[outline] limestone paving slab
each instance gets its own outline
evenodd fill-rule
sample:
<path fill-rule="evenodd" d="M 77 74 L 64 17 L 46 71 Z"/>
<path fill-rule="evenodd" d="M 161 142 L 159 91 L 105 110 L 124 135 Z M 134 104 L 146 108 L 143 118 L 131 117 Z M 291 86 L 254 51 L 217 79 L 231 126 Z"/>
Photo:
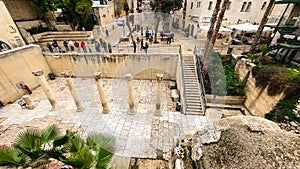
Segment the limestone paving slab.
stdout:
<path fill-rule="evenodd" d="M 9 144 L 13 142 L 19 132 L 26 128 L 32 127 L 43 128 L 54 123 L 59 124 L 63 132 L 67 129 L 80 130 L 84 136 L 90 133 L 105 133 L 114 135 L 116 138 L 116 155 L 120 156 L 146 158 L 156 158 L 156 154 L 158 150 L 165 152 L 169 151 L 175 143 L 176 138 L 179 138 L 187 134 L 193 134 L 199 129 L 206 127 L 213 133 L 214 126 L 205 116 L 185 115 L 175 111 L 175 104 L 171 98 L 171 92 L 166 81 L 162 81 L 162 117 L 154 116 L 155 106 L 155 92 L 156 82 L 149 80 L 133 80 L 133 95 L 135 99 L 136 111 L 134 114 L 129 113 L 127 86 L 127 81 L 124 79 L 102 79 L 105 94 L 111 111 L 107 114 L 102 114 L 102 108 L 94 78 L 77 78 L 73 79 L 75 90 L 82 104 L 86 108 L 81 112 L 76 112 L 76 106 L 69 91 L 64 78 L 57 78 L 48 82 L 57 101 L 58 107 L 56 111 L 51 111 L 51 106 L 41 88 L 34 89 L 33 93 L 30 97 L 38 107 L 32 110 L 22 109 L 16 102 L 6 105 L 0 109 L 0 145 Z"/>

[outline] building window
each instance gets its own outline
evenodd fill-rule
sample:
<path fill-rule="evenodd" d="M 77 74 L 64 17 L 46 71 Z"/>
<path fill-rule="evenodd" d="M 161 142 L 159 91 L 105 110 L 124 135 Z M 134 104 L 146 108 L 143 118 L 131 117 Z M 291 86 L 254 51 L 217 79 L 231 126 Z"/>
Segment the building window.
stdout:
<path fill-rule="evenodd" d="M 193 2 L 191 2 L 191 10 L 193 7 Z"/>
<path fill-rule="evenodd" d="M 209 3 L 208 10 L 211 10 L 212 8 L 212 3 L 214 2 L 210 1 Z"/>
<path fill-rule="evenodd" d="M 231 5 L 231 1 L 229 1 L 226 8 L 228 10 L 230 10 Z"/>
<path fill-rule="evenodd" d="M 249 12 L 251 8 L 252 4 L 252 2 L 248 2 L 247 8 L 246 8 L 245 12 Z"/>
<path fill-rule="evenodd" d="M 267 2 L 265 1 L 262 6 L 261 9 L 262 10 L 264 10 L 266 8 L 267 4 Z"/>
<path fill-rule="evenodd" d="M 207 23 L 211 22 L 211 17 L 203 17 L 202 23 L 203 21 L 203 23 Z"/>
<path fill-rule="evenodd" d="M 243 4 L 241 8 L 240 12 L 244 12 L 246 7 L 247 2 L 243 2 Z"/>
<path fill-rule="evenodd" d="M 197 8 L 200 8 L 201 5 L 201 1 L 197 1 Z"/>

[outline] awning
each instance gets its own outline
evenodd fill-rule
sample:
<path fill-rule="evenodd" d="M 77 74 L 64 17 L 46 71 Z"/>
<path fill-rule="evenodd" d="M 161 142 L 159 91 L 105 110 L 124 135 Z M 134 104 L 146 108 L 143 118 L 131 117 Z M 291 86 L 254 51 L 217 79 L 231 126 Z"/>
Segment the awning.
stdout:
<path fill-rule="evenodd" d="M 275 4 L 282 4 L 295 3 L 300 3 L 300 0 L 279 0 L 281 1 L 276 1 Z"/>
<path fill-rule="evenodd" d="M 229 28 L 232 29 L 240 30 L 238 31 L 252 32 L 256 32 L 258 29 L 259 25 L 253 25 L 249 23 L 246 23 L 244 24 L 231 25 L 227 27 Z M 268 27 L 264 27 L 264 30 L 262 31 L 267 31 L 271 29 Z"/>
<path fill-rule="evenodd" d="M 231 32 L 233 31 L 229 29 L 221 26 L 219 32 Z M 203 30 L 209 30 L 210 26 L 201 26 L 199 27 Z"/>

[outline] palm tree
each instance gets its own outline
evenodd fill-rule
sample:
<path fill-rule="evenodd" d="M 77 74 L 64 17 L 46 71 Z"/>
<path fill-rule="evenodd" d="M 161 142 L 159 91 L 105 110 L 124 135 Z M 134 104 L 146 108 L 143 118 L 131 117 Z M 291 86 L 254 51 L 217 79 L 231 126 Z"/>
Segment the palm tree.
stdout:
<path fill-rule="evenodd" d="M 0 165 L 10 165 L 28 167 L 35 167 L 45 165 L 49 163 L 49 159 L 53 158 L 60 161 L 77 168 L 86 169 L 92 168 L 103 169 L 108 167 L 115 151 L 114 147 L 115 143 L 114 137 L 101 134 L 92 134 L 85 140 L 78 136 L 76 132 L 72 132 L 67 130 L 65 135 L 60 136 L 56 125 L 52 125 L 41 131 L 30 129 L 20 133 L 15 143 L 12 147 L 4 147 L 0 148 Z M 67 153 L 68 159 L 66 156 Z"/>
<path fill-rule="evenodd" d="M 212 47 L 213 49 L 212 42 L 212 37 L 214 30 L 213 32 L 217 18 L 220 9 L 220 5 L 222 0 L 217 0 L 212 16 L 211 20 L 210 27 L 207 33 L 207 38 L 204 49 L 204 55 L 202 61 L 203 63 L 202 72 L 205 77 L 206 71 L 207 73 L 208 64 L 212 54 Z"/>
<path fill-rule="evenodd" d="M 219 14 L 215 29 L 214 33 L 213 31 L 212 40 L 212 45 L 214 46 L 219 30 L 221 26 L 222 22 L 227 6 L 227 5 L 229 1 L 230 0 L 224 0 L 222 6 L 221 10 Z"/>
<path fill-rule="evenodd" d="M 267 7 L 263 17 L 262 17 L 259 27 L 257 31 L 254 39 L 249 52 L 248 54 L 249 56 L 255 53 L 257 44 L 261 37 L 261 35 L 263 31 L 264 27 L 268 20 L 268 17 L 270 14 L 275 1 L 276 0 L 270 0 L 270 1 Z"/>

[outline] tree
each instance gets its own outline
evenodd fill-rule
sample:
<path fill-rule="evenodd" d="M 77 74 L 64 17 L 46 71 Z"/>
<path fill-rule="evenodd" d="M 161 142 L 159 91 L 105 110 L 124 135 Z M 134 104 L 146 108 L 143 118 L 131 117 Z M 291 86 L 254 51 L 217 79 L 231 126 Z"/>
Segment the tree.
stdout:
<path fill-rule="evenodd" d="M 170 14 L 171 11 L 173 11 L 173 12 L 178 10 L 182 8 L 182 6 L 183 0 L 153 0 L 155 1 L 150 1 L 150 5 L 153 11 L 157 12 L 161 11 L 161 12 L 166 14 Z M 162 6 L 163 8 L 159 9 L 161 8 L 158 6 Z"/>
<path fill-rule="evenodd" d="M 88 13 L 92 6 L 92 1 L 90 0 L 62 0 L 63 4 L 64 10 L 65 8 L 64 14 L 72 29 L 74 30 L 78 30 L 79 24 L 84 22 Z"/>
<path fill-rule="evenodd" d="M 100 134 L 92 134 L 88 136 L 86 140 L 82 139 L 77 133 L 67 130 L 65 135 L 60 136 L 58 129 L 55 125 L 52 125 L 43 130 L 35 130 L 30 129 L 20 133 L 15 143 L 12 147 L 0 147 L 0 165 L 10 165 L 28 167 L 38 167 L 47 165 L 49 163 L 49 159 L 52 158 L 77 168 L 87 169 L 95 167 L 100 169 L 107 168 L 112 158 L 115 151 L 115 140 L 112 136 Z M 64 155 L 68 153 L 68 158 Z"/>
<path fill-rule="evenodd" d="M 270 1 L 267 7 L 263 17 L 262 18 L 258 29 L 255 35 L 255 37 L 251 46 L 250 50 L 248 54 L 250 56 L 255 53 L 257 44 L 261 37 L 261 35 L 263 31 L 264 27 L 268 20 L 268 17 L 270 14 L 275 1 L 276 0 L 270 0 Z"/>
<path fill-rule="evenodd" d="M 222 6 L 221 10 L 219 14 L 218 19 L 216 24 L 215 29 L 212 36 L 212 45 L 214 46 L 216 40 L 219 32 L 219 30 L 221 26 L 222 22 L 227 6 L 227 5 L 229 1 L 230 0 L 224 0 Z"/>
<path fill-rule="evenodd" d="M 202 72 L 204 76 L 205 77 L 207 70 L 209 62 L 209 61 L 211 58 L 213 48 L 212 43 L 212 38 L 214 30 L 216 20 L 220 9 L 220 5 L 222 0 L 217 0 L 212 16 L 210 24 L 210 27 L 207 33 L 207 38 L 204 49 L 204 55 L 202 61 L 203 63 Z"/>

